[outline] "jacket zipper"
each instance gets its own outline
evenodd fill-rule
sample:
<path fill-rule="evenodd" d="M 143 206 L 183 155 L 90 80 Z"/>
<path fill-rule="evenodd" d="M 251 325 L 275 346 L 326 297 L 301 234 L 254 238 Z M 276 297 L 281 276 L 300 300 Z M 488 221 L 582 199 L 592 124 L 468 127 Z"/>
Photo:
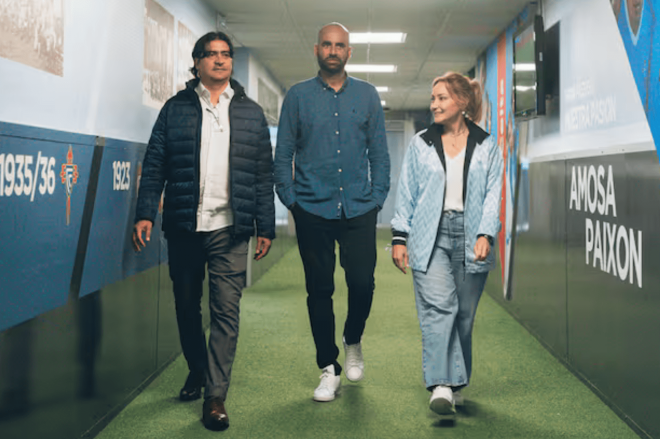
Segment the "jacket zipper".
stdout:
<path fill-rule="evenodd" d="M 194 102 L 199 116 L 194 153 L 194 203 L 193 228 L 190 232 L 195 232 L 197 229 L 197 221 L 200 198 L 200 167 L 201 141 L 203 121 L 203 114 L 202 107 L 196 92 L 193 89 L 191 97 L 195 97 Z"/>
<path fill-rule="evenodd" d="M 228 114 L 230 125 L 229 154 L 229 165 L 228 169 L 229 177 L 229 200 L 230 206 L 234 220 L 234 227 L 232 227 L 233 235 L 236 236 L 236 224 L 235 217 L 236 219 L 236 214 L 233 202 L 233 179 L 232 174 L 234 157 L 232 153 L 233 149 L 233 136 L 234 130 L 231 125 L 232 123 L 232 108 L 235 104 L 235 99 L 241 102 L 245 99 L 246 96 L 243 88 L 239 93 L 236 93 L 230 102 L 228 109 Z"/>
<path fill-rule="evenodd" d="M 233 182 L 232 169 L 233 157 L 232 153 L 233 149 L 233 134 L 234 130 L 232 126 L 232 108 L 234 105 L 234 101 L 237 97 L 236 93 L 230 102 L 228 109 L 228 116 L 230 125 L 229 130 L 229 145 L 228 158 L 229 164 L 228 168 L 229 194 L 229 201 L 230 207 L 232 214 L 234 227 L 232 227 L 234 237 L 236 234 L 236 223 L 235 219 L 236 215 L 234 210 L 233 197 Z M 242 100 L 243 96 L 241 95 L 239 99 Z"/>

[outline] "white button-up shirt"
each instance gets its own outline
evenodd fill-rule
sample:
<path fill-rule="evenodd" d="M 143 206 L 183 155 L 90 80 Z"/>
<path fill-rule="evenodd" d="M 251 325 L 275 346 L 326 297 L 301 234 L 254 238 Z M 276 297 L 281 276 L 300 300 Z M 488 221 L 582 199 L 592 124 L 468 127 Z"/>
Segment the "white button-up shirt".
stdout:
<path fill-rule="evenodd" d="M 229 84 L 221 94 L 217 105 L 212 105 L 210 93 L 200 81 L 195 90 L 199 97 L 203 114 L 200 159 L 200 195 L 197 213 L 197 231 L 213 231 L 233 225 L 233 216 L 230 204 L 229 166 L 230 131 L 229 118 L 229 104 L 235 92 Z"/>

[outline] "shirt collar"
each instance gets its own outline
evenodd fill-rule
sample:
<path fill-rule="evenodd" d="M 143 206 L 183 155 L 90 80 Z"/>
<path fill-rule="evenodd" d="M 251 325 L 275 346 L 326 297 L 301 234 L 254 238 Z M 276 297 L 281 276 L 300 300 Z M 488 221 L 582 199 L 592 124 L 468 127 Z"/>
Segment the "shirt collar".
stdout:
<path fill-rule="evenodd" d="M 322 77 L 319 70 L 316 78 L 321 86 L 326 89 L 330 89 L 334 91 L 327 83 Z M 339 93 L 341 92 L 349 85 L 350 79 L 350 78 L 346 72 L 345 73 L 345 79 L 342 85 L 342 87 L 335 93 Z"/>
<path fill-rule="evenodd" d="M 203 85 L 200 80 L 195 90 L 199 97 L 203 99 L 208 105 L 212 106 L 210 100 L 210 93 L 208 89 Z M 229 82 L 226 87 L 221 94 L 221 97 L 224 96 L 230 101 L 233 97 L 235 93 Z"/>

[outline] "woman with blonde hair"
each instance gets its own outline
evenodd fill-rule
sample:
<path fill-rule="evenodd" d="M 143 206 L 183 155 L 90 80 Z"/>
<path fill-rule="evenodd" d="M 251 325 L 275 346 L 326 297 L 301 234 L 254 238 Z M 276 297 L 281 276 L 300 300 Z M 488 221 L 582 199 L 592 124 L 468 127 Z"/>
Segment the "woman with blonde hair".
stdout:
<path fill-rule="evenodd" d="M 433 80 L 430 108 L 435 122 L 414 136 L 405 154 L 398 186 L 395 213 L 392 223 L 392 255 L 394 264 L 405 274 L 407 267 L 411 267 L 419 322 L 422 333 L 423 371 L 426 387 L 431 392 L 430 409 L 439 414 L 452 414 L 463 399 L 458 391 L 469 383 L 472 366 L 472 330 L 477 306 L 485 285 L 488 273 L 495 265 L 493 239 L 500 229 L 499 217 L 503 176 L 503 157 L 495 139 L 473 122 L 481 117 L 481 85 L 453 71 Z"/>

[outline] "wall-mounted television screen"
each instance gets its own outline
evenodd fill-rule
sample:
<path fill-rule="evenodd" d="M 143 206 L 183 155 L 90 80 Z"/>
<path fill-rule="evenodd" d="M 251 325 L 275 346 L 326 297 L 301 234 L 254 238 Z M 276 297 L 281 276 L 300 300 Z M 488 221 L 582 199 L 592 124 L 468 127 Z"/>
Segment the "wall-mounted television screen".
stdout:
<path fill-rule="evenodd" d="M 525 119 L 545 114 L 544 67 L 543 61 L 544 47 L 544 31 L 543 20 L 540 15 L 535 15 L 532 23 L 522 27 L 513 37 L 513 81 L 515 117 Z"/>

